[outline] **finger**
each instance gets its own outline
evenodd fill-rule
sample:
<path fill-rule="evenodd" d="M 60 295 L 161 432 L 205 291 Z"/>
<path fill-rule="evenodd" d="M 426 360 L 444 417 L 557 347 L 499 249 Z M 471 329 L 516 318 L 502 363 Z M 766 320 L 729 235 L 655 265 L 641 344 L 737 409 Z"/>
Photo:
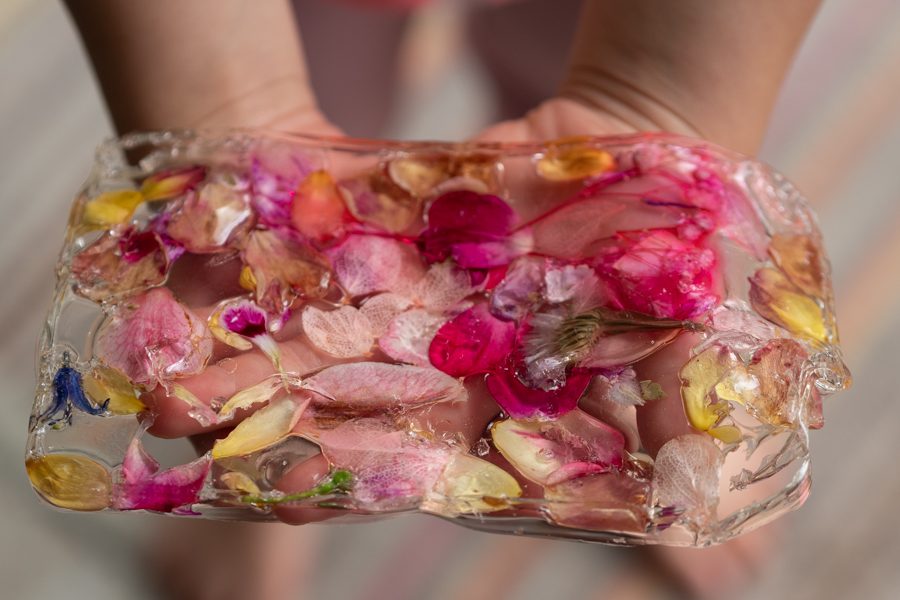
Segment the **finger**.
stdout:
<path fill-rule="evenodd" d="M 322 454 L 318 454 L 288 471 L 276 485 L 276 488 L 286 494 L 290 494 L 308 490 L 316 486 L 331 471 L 331 466 L 326 458 Z M 291 505 L 286 504 L 274 507 L 274 512 L 278 519 L 288 524 L 299 525 L 326 520 L 346 514 L 345 510 Z"/>
<path fill-rule="evenodd" d="M 664 394 L 661 398 L 648 401 L 642 406 L 637 407 L 637 425 L 643 447 L 654 458 L 662 445 L 671 439 L 680 435 L 695 432 L 688 423 L 681 396 L 681 382 L 679 376 L 680 369 L 690 360 L 691 350 L 698 342 L 700 337 L 696 334 L 682 333 L 671 344 L 633 366 L 639 380 L 650 380 L 660 385 Z"/>

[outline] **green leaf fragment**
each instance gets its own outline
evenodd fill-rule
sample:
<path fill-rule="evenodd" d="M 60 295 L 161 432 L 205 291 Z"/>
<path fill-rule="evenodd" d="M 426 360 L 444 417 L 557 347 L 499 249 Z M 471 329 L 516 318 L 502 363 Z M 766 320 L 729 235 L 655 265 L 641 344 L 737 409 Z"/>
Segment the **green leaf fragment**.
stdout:
<path fill-rule="evenodd" d="M 304 500 L 320 496 L 342 493 L 347 493 L 352 489 L 353 479 L 352 473 L 346 470 L 335 470 L 322 482 L 310 489 L 295 493 L 276 497 L 246 496 L 241 498 L 241 502 L 258 506 L 267 505 L 272 505 Z"/>
<path fill-rule="evenodd" d="M 663 398 L 667 395 L 660 384 L 651 380 L 642 380 L 640 382 L 641 396 L 644 401 L 658 400 Z"/>

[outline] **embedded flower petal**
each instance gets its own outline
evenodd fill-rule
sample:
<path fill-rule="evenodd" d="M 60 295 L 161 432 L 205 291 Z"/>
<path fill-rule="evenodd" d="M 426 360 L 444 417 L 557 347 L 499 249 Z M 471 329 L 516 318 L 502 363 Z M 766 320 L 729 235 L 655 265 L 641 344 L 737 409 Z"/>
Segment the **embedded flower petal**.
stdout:
<path fill-rule="evenodd" d="M 340 358 L 350 358 L 368 355 L 375 341 L 371 331 L 371 325 L 366 316 L 357 308 L 350 306 L 345 306 L 329 311 L 324 311 L 312 306 L 307 306 L 302 313 L 302 324 L 304 332 L 314 346 L 328 354 Z"/>
<path fill-rule="evenodd" d="M 428 211 L 428 228 L 420 235 L 419 244 L 424 256 L 430 263 L 443 261 L 450 257 L 457 245 L 499 243 L 494 249 L 501 248 L 511 232 L 515 219 L 515 215 L 511 207 L 499 197 L 462 190 L 445 193 L 434 201 Z M 465 256 L 468 251 L 469 246 L 462 246 L 459 251 Z M 496 265 L 487 260 L 488 264 L 476 268 L 485 268 Z"/>
<path fill-rule="evenodd" d="M 307 393 L 302 396 L 293 395 L 269 404 L 240 422 L 224 439 L 217 440 L 212 449 L 212 459 L 217 460 L 237 456 L 245 456 L 274 445 L 289 435 L 311 400 Z"/>
<path fill-rule="evenodd" d="M 420 221 L 423 203 L 422 199 L 406 192 L 378 173 L 367 176 L 362 176 L 340 182 L 345 202 L 352 215 L 357 219 L 387 233 L 405 233 L 416 223 Z"/>
<path fill-rule="evenodd" d="M 396 316 L 390 323 L 385 332 L 379 339 L 379 348 L 395 361 L 426 367 L 431 365 L 429 357 L 429 348 L 438 330 L 446 321 L 445 317 L 431 313 L 422 309 L 412 309 Z"/>
<path fill-rule="evenodd" d="M 769 247 L 769 253 L 773 260 L 797 288 L 809 295 L 816 298 L 821 298 L 825 296 L 825 287 L 827 276 L 823 261 L 821 246 L 808 235 L 797 235 L 775 234 L 771 239 Z"/>
<path fill-rule="evenodd" d="M 710 437 L 688 434 L 674 438 L 665 443 L 659 451 L 654 464 L 653 487 L 658 503 L 663 506 L 672 506 L 684 511 L 683 518 L 701 528 L 716 519 L 716 511 L 719 500 L 718 490 L 721 471 L 724 461 L 724 456 Z"/>
<path fill-rule="evenodd" d="M 505 276 L 493 291 L 491 298 L 491 311 L 500 318 L 512 320 L 519 320 L 541 304 L 544 298 L 545 259 L 530 257 L 522 257 L 512 263 Z"/>
<path fill-rule="evenodd" d="M 349 235 L 342 243 L 328 250 L 326 254 L 332 263 L 337 281 L 349 296 L 362 296 L 377 292 L 393 292 L 403 294 L 412 281 L 417 281 L 423 276 L 424 270 L 417 252 L 413 246 L 394 239 L 371 235 Z"/>
<path fill-rule="evenodd" d="M 91 199 L 85 203 L 82 215 L 82 223 L 88 227 L 101 229 L 113 227 L 129 220 L 137 207 L 145 200 L 143 194 L 137 190 L 123 189 L 103 193 Z"/>
<path fill-rule="evenodd" d="M 345 422 L 332 429 L 317 429 L 312 419 L 299 422 L 296 433 L 316 443 L 334 468 L 345 469 L 353 473 L 354 481 L 351 496 L 360 508 L 375 510 L 413 508 L 432 489 L 453 454 L 453 450 L 445 444 L 428 441 L 379 419 L 364 418 Z"/>
<path fill-rule="evenodd" d="M 192 418 L 202 427 L 208 427 L 219 422 L 218 416 L 214 410 L 207 404 L 201 401 L 198 397 L 185 387 L 177 383 L 169 385 L 168 395 L 177 398 L 183 402 L 189 407 L 187 413 Z"/>
<path fill-rule="evenodd" d="M 614 170 L 616 166 L 615 160 L 609 152 L 573 141 L 560 140 L 549 144 L 546 153 L 537 161 L 536 168 L 538 174 L 543 178 L 550 181 L 560 182 L 575 181 L 599 175 Z"/>
<path fill-rule="evenodd" d="M 360 307 L 360 311 L 369 321 L 372 334 L 376 337 L 380 337 L 385 334 L 392 320 L 411 306 L 411 302 L 407 297 L 390 292 L 386 292 L 371 297 L 365 300 Z"/>
<path fill-rule="evenodd" d="M 121 237 L 110 233 L 105 233 L 89 246 L 74 256 L 71 263 L 71 273 L 75 280 L 74 288 L 77 293 L 89 299 L 99 302 L 139 293 L 164 282 L 170 266 L 170 260 L 160 236 L 152 232 L 139 233 L 132 230 L 124 233 Z"/>
<path fill-rule="evenodd" d="M 809 338 L 815 341 L 826 343 L 833 337 L 825 321 L 825 315 L 819 304 L 812 298 L 804 294 L 791 283 L 781 271 L 771 268 L 761 268 L 750 279 L 751 287 L 749 296 L 752 307 L 763 317 L 797 335 Z"/>
<path fill-rule="evenodd" d="M 562 526 L 595 531 L 644 533 L 650 521 L 649 503 L 650 495 L 650 484 L 620 472 L 610 472 L 582 477 L 546 487 L 544 496 L 547 500 L 547 510 L 553 522 Z"/>
<path fill-rule="evenodd" d="M 371 362 L 361 362 L 331 366 L 304 380 L 304 386 L 320 395 L 315 397 L 314 403 L 317 408 L 369 412 L 429 405 L 441 402 L 456 402 L 468 400 L 467 392 L 460 381 L 434 368 Z"/>
<path fill-rule="evenodd" d="M 335 182 L 327 171 L 319 170 L 311 173 L 300 183 L 294 196 L 291 209 L 291 221 L 295 229 L 307 238 L 319 241 L 325 241 L 340 235 L 350 216 L 345 206 L 343 198 Z"/>
<path fill-rule="evenodd" d="M 252 224 L 252 213 L 247 192 L 220 182 L 211 182 L 201 187 L 198 191 L 188 194 L 183 204 L 171 213 L 166 228 L 166 233 L 191 253 L 213 253 L 221 251 L 246 234 Z"/>
<path fill-rule="evenodd" d="M 716 257 L 713 250 L 682 241 L 668 230 L 657 229 L 633 234 L 618 234 L 616 246 L 604 250 L 596 269 L 611 299 L 611 305 L 615 308 L 634 311 L 658 317 L 684 319 L 693 317 L 709 311 L 720 301 L 715 288 Z"/>
<path fill-rule="evenodd" d="M 563 385 L 555 389 L 547 390 L 532 388 L 523 384 L 517 376 L 513 367 L 490 373 L 486 379 L 487 387 L 495 401 L 513 418 L 556 418 L 573 410 L 590 382 L 592 376 L 588 373 L 574 371 L 567 376 Z"/>
<path fill-rule="evenodd" d="M 423 198 L 448 191 L 464 189 L 484 193 L 497 187 L 497 158 L 493 156 L 469 154 L 465 155 L 454 154 L 425 156 L 421 155 L 412 155 L 395 158 L 387 164 L 387 174 L 393 183 L 415 197 Z"/>
<path fill-rule="evenodd" d="M 218 417 L 220 422 L 232 418 L 234 414 L 237 410 L 247 409 L 256 404 L 270 401 L 280 390 L 284 389 L 283 379 L 278 375 L 269 377 L 254 385 L 239 391 L 229 398 L 219 410 Z"/>
<path fill-rule="evenodd" d="M 141 192 L 147 201 L 167 200 L 181 196 L 198 185 L 206 177 L 206 166 L 189 166 L 181 168 L 159 171 L 143 180 L 141 187 Z"/>
<path fill-rule="evenodd" d="M 621 374 L 608 377 L 596 376 L 578 403 L 579 408 L 594 417 L 620 431 L 626 439 L 626 447 L 629 452 L 635 452 L 639 449 L 641 441 L 637 423 L 636 405 L 642 404 L 645 400 L 641 396 L 641 390 L 633 369 L 625 369 Z"/>
<path fill-rule="evenodd" d="M 209 332 L 201 320 L 178 302 L 167 288 L 154 288 L 120 306 L 118 312 L 102 326 L 95 344 L 95 353 L 105 364 L 122 372 L 136 385 L 152 388 L 158 382 L 164 382 L 178 377 L 196 374 L 203 370 L 212 353 L 213 345 Z"/>
<path fill-rule="evenodd" d="M 580 264 L 548 268 L 544 275 L 545 297 L 548 302 L 558 304 L 575 300 L 580 305 L 586 308 L 591 308 L 600 304 L 601 299 L 599 289 L 600 283 L 593 269 L 586 265 Z M 581 310 L 577 306 L 576 311 Z"/>
<path fill-rule="evenodd" d="M 682 210 L 667 210 L 635 204 L 635 199 L 616 195 L 591 198 L 570 203 L 546 214 L 531 225 L 535 253 L 568 260 L 591 260 L 609 239 L 618 232 L 654 229 L 677 226 L 683 221 Z"/>
<path fill-rule="evenodd" d="M 625 444 L 624 436 L 617 430 L 582 411 L 576 409 L 553 421 L 520 421 L 511 419 L 495 422 L 491 427 L 491 435 L 495 446 L 512 465 L 525 477 L 542 485 L 555 485 L 574 478 L 594 473 L 608 472 L 622 468 Z"/>
<path fill-rule="evenodd" d="M 118 415 L 134 414 L 142 412 L 147 408 L 136 395 L 134 386 L 123 373 L 116 369 L 100 365 L 84 376 L 84 389 L 88 396 L 98 405 L 102 405 L 107 402 L 106 408 L 110 413 Z"/>
<path fill-rule="evenodd" d="M 453 263 L 449 262 L 433 264 L 413 288 L 412 297 L 421 307 L 434 312 L 442 312 L 449 311 L 458 307 L 462 301 L 476 291 L 467 272 L 456 267 Z"/>
<path fill-rule="evenodd" d="M 729 403 L 711 394 L 716 386 L 726 373 L 737 364 L 736 358 L 726 349 L 719 347 L 710 347 L 694 357 L 682 368 L 679 374 L 681 381 L 681 394 L 687 416 L 691 426 L 700 431 L 708 431 L 720 423 L 723 418 L 730 412 L 731 407 Z"/>
<path fill-rule="evenodd" d="M 261 490 L 252 478 L 242 472 L 234 471 L 230 471 L 221 475 L 219 479 L 224 486 L 230 490 L 252 496 L 260 496 Z"/>
<path fill-rule="evenodd" d="M 256 285 L 254 290 L 256 301 L 262 308 L 272 314 L 281 314 L 290 307 L 296 298 L 318 298 L 323 296 L 327 290 L 330 275 L 326 260 L 313 249 L 302 241 L 293 238 L 285 232 L 278 232 L 271 230 L 254 230 L 249 234 L 242 256 L 245 265 L 249 268 Z"/>
<path fill-rule="evenodd" d="M 521 497 L 522 490 L 515 478 L 495 464 L 468 454 L 454 453 L 420 508 L 425 511 L 450 516 L 461 514 L 480 514 L 504 509 L 509 507 L 508 499 Z"/>
<path fill-rule="evenodd" d="M 804 394 L 797 388 L 804 385 L 802 375 L 803 366 L 808 357 L 806 350 L 797 342 L 787 338 L 773 340 L 755 352 L 746 370 L 747 374 L 756 385 L 752 387 L 754 393 L 745 395 L 746 403 L 754 415 L 762 421 L 776 426 L 797 423 L 800 417 L 801 407 L 797 403 Z"/>
<path fill-rule="evenodd" d="M 86 511 L 102 510 L 110 505 L 111 478 L 107 469 L 99 463 L 87 457 L 75 454 L 53 453 L 42 456 L 30 457 L 26 460 L 26 470 L 33 488 L 47 501 L 57 507 L 73 510 Z"/>
<path fill-rule="evenodd" d="M 119 510 L 138 510 L 169 511 L 196 502 L 212 463 L 209 456 L 205 455 L 192 462 L 159 472 L 159 464 L 145 452 L 138 438 L 134 438 L 128 448 L 121 470 L 122 480 L 116 487 L 114 506 Z"/>
<path fill-rule="evenodd" d="M 431 364 L 448 374 L 457 377 L 464 377 L 475 374 L 489 372 L 503 363 L 513 350 L 516 337 L 516 328 L 514 323 L 498 319 L 491 314 L 486 303 L 479 303 L 443 325 L 436 334 L 429 347 L 429 357 Z"/>

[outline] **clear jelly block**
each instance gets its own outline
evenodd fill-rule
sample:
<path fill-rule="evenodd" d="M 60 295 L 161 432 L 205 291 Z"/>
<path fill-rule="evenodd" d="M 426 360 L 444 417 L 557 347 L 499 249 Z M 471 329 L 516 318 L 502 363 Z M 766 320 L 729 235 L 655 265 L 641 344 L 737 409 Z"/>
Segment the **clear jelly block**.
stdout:
<path fill-rule="evenodd" d="M 161 132 L 123 137 L 102 145 L 92 173 L 73 206 L 58 269 L 58 284 L 40 346 L 38 383 L 26 459 L 31 482 L 46 502 L 72 510 L 144 510 L 223 519 L 325 521 L 420 510 L 477 529 L 622 544 L 708 545 L 729 539 L 801 505 L 809 491 L 809 430 L 823 427 L 822 398 L 850 384 L 838 347 L 829 271 L 814 216 L 794 187 L 765 166 L 707 143 L 658 133 L 519 145 L 373 142 L 242 132 Z M 162 466 L 147 449 L 193 440 L 197 456 Z"/>

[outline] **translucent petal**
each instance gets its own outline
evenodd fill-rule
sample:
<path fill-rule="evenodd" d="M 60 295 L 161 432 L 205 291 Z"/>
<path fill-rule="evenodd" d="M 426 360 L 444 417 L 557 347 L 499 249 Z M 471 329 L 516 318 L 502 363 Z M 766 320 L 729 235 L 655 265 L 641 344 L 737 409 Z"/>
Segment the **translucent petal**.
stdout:
<path fill-rule="evenodd" d="M 463 300 L 476 291 L 471 282 L 470 276 L 451 262 L 445 262 L 432 265 L 421 280 L 415 286 L 412 293 L 413 299 L 421 306 L 428 310 L 435 312 L 442 312 L 451 310 L 458 307 Z"/>
<path fill-rule="evenodd" d="M 716 518 L 716 510 L 719 500 L 718 487 L 724 456 L 710 437 L 692 434 L 675 437 L 663 445 L 658 454 L 654 464 L 653 487 L 658 503 L 663 506 L 672 506 L 684 511 L 684 518 L 701 527 L 708 524 Z"/>
<path fill-rule="evenodd" d="M 170 468 L 160 472 L 158 463 L 145 452 L 138 438 L 134 438 L 129 446 L 121 469 L 122 481 L 116 486 L 114 504 L 117 510 L 140 510 L 169 511 L 196 502 L 211 465 L 210 457 L 205 455 L 192 462 Z"/>
<path fill-rule="evenodd" d="M 425 367 L 431 365 L 428 353 L 431 344 L 438 330 L 446 321 L 445 317 L 431 313 L 423 309 L 412 309 L 396 316 L 390 323 L 385 332 L 379 339 L 379 346 L 388 356 L 397 361 Z"/>
<path fill-rule="evenodd" d="M 407 309 L 412 303 L 406 296 L 389 292 L 385 292 L 371 297 L 365 300 L 360 307 L 360 312 L 368 319 L 372 333 L 376 338 L 385 334 L 392 320 Z"/>
<path fill-rule="evenodd" d="M 371 362 L 362 362 L 331 366 L 304 380 L 304 386 L 322 396 L 315 396 L 315 407 L 323 409 L 348 411 L 380 411 L 399 408 L 403 409 L 443 402 L 458 402 L 468 400 L 467 392 L 460 381 L 434 368 Z"/>
<path fill-rule="evenodd" d="M 804 395 L 797 387 L 803 385 L 802 372 L 808 357 L 806 350 L 798 343 L 790 339 L 775 339 L 756 351 L 746 369 L 747 374 L 758 385 L 752 390 L 756 393 L 746 395 L 746 402 L 753 412 L 761 421 L 774 425 L 798 424 L 801 408 L 797 403 Z"/>
<path fill-rule="evenodd" d="M 750 300 L 754 309 L 765 318 L 795 334 L 826 344 L 832 336 L 824 320 L 825 316 L 819 304 L 812 298 L 804 294 L 791 283 L 781 271 L 770 268 L 764 268 L 757 271 L 751 279 Z"/>
<path fill-rule="evenodd" d="M 681 394 L 686 414 L 691 426 L 700 431 L 707 431 L 714 427 L 730 412 L 731 408 L 728 402 L 719 400 L 711 394 L 721 379 L 736 363 L 735 357 L 728 351 L 720 347 L 712 346 L 691 359 L 681 370 L 679 374 L 681 381 Z"/>
<path fill-rule="evenodd" d="M 139 413 L 146 410 L 146 406 L 137 397 L 134 386 L 123 373 L 115 369 L 101 365 L 94 368 L 83 377 L 84 390 L 96 404 L 101 405 L 108 400 L 107 409 L 110 413 L 122 415 Z"/>
<path fill-rule="evenodd" d="M 411 281 L 417 281 L 422 277 L 425 271 L 415 248 L 409 244 L 389 238 L 371 235 L 349 235 L 344 241 L 326 252 L 333 266 L 336 279 L 349 296 L 362 296 L 377 292 L 388 292 L 403 293 L 407 291 Z"/>
<path fill-rule="evenodd" d="M 100 328 L 95 345 L 95 353 L 105 364 L 124 373 L 135 385 L 153 387 L 156 383 L 198 373 L 203 370 L 212 353 L 213 346 L 212 339 L 204 323 L 189 310 L 178 302 L 167 288 L 155 288 L 120 306 L 118 312 Z"/>
<path fill-rule="evenodd" d="M 272 376 L 254 385 L 239 391 L 229 398 L 226 402 L 220 409 L 218 415 L 220 421 L 230 419 L 237 410 L 247 409 L 256 404 L 270 401 L 284 386 L 281 376 Z"/>
<path fill-rule="evenodd" d="M 147 201 L 167 200 L 181 196 L 198 185 L 206 177 L 206 166 L 189 166 L 182 168 L 160 171 L 144 179 L 141 186 L 141 192 Z"/>
<path fill-rule="evenodd" d="M 213 253 L 221 251 L 245 235 L 252 223 L 252 212 L 248 193 L 219 182 L 213 182 L 202 186 L 196 193 L 189 193 L 182 205 L 170 214 L 166 230 L 167 234 L 186 248 L 190 253 Z"/>
<path fill-rule="evenodd" d="M 509 507 L 508 499 L 521 497 L 522 490 L 515 478 L 505 471 L 491 462 L 466 454 L 456 453 L 450 459 L 421 508 L 426 511 L 449 516 L 472 513 L 478 514 L 501 510 Z"/>
<path fill-rule="evenodd" d="M 505 276 L 493 291 L 491 297 L 491 311 L 499 317 L 514 320 L 522 319 L 526 314 L 539 306 L 548 295 L 543 293 L 544 289 L 545 259 L 530 257 L 522 257 L 512 263 Z"/>
<path fill-rule="evenodd" d="M 99 302 L 139 293 L 164 282 L 170 266 L 170 261 L 164 244 L 156 234 L 151 232 L 140 233 L 129 231 L 119 236 L 106 232 L 93 243 L 72 258 L 71 273 L 75 280 L 74 291 L 87 298 Z"/>
<path fill-rule="evenodd" d="M 223 439 L 217 440 L 212 450 L 212 458 L 216 460 L 236 456 L 245 456 L 269 447 L 287 437 L 300 418 L 310 401 L 309 395 L 299 396 L 294 395 L 281 399 L 266 406 L 248 417 L 240 423 Z"/>
<path fill-rule="evenodd" d="M 341 193 L 329 173 L 322 169 L 309 174 L 298 186 L 292 202 L 291 221 L 295 229 L 307 238 L 322 241 L 339 236 L 349 216 Z"/>
<path fill-rule="evenodd" d="M 538 161 L 536 167 L 538 174 L 544 179 L 561 182 L 578 180 L 597 175 L 614 170 L 616 166 L 613 156 L 607 151 L 581 144 L 562 140 L 557 143 L 551 143 L 546 152 Z"/>
<path fill-rule="evenodd" d="M 553 421 L 524 421 L 511 419 L 495 422 L 491 427 L 491 434 L 495 446 L 503 455 L 524 477 L 543 485 L 554 485 L 579 476 L 616 470 L 622 466 L 625 443 L 624 436 L 617 430 L 582 411 L 576 409 Z"/>
<path fill-rule="evenodd" d="M 33 487 L 42 497 L 55 506 L 72 510 L 89 511 L 102 510 L 110 505 L 111 477 L 107 469 L 99 463 L 87 457 L 74 454 L 54 453 L 42 456 L 27 458 L 26 463 L 26 471 Z"/>
<path fill-rule="evenodd" d="M 304 333 L 315 346 L 327 354 L 340 358 L 350 358 L 368 355 L 375 341 L 368 318 L 357 308 L 350 306 L 345 306 L 329 311 L 324 311 L 308 305 L 302 312 L 302 322 Z"/>
<path fill-rule="evenodd" d="M 649 484 L 621 472 L 607 472 L 573 479 L 545 488 L 545 497 L 548 501 L 548 512 L 553 522 L 568 527 L 598 531 L 616 531 L 634 533 L 643 533 L 649 524 L 649 508 L 650 488 Z"/>
<path fill-rule="evenodd" d="M 103 193 L 91 199 L 85 203 L 82 216 L 82 223 L 92 228 L 107 228 L 124 223 L 130 219 L 135 209 L 145 200 L 143 194 L 136 190 L 123 189 Z"/>
<path fill-rule="evenodd" d="M 330 275 L 326 259 L 305 243 L 292 237 L 288 233 L 269 230 L 254 230 L 249 235 L 242 255 L 245 265 L 249 268 L 256 283 L 255 292 L 256 302 L 270 314 L 281 314 L 290 307 L 296 298 L 319 298 L 325 294 L 330 279 Z"/>
<path fill-rule="evenodd" d="M 256 496 L 260 495 L 261 491 L 252 478 L 242 472 L 234 471 L 223 473 L 219 478 L 222 484 L 227 488 L 234 491 L 249 495 Z"/>
<path fill-rule="evenodd" d="M 349 210 L 355 218 L 388 233 L 404 233 L 421 220 L 423 202 L 421 198 L 405 192 L 380 174 L 375 174 L 370 176 L 363 176 L 340 182 L 345 202 Z"/>
<path fill-rule="evenodd" d="M 793 283 L 802 291 L 811 296 L 821 298 L 826 296 L 825 284 L 827 276 L 820 245 L 810 237 L 805 235 L 797 235 L 775 234 L 770 241 L 769 252 L 773 260 Z"/>

